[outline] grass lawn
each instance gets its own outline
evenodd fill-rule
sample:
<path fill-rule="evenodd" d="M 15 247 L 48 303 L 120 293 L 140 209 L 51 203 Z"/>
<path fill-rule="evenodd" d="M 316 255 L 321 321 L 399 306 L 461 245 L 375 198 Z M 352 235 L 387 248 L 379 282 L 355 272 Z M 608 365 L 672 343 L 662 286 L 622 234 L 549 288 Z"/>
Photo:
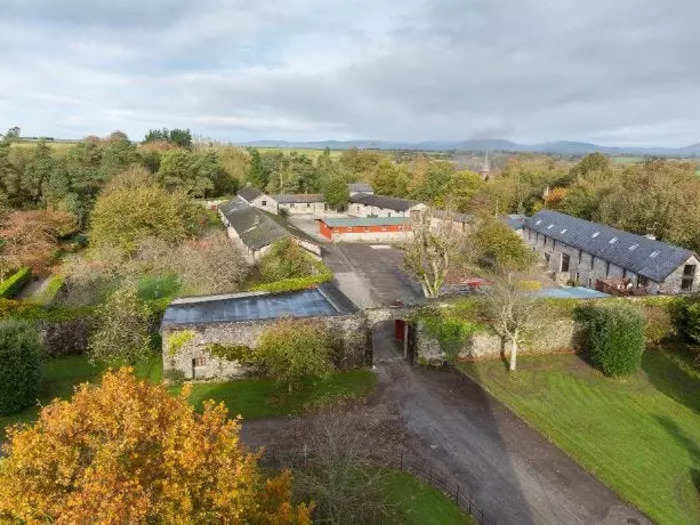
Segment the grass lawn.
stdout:
<path fill-rule="evenodd" d="M 245 379 L 224 383 L 199 383 L 193 385 L 191 400 L 198 409 L 205 400 L 211 398 L 225 403 L 231 415 L 241 415 L 247 419 L 298 413 L 307 408 L 342 398 L 365 396 L 375 387 L 376 375 L 367 369 L 357 369 L 334 374 L 323 380 L 305 382 L 299 390 L 291 395 L 267 379 Z M 82 382 L 98 380 L 104 369 L 89 364 L 86 356 L 70 356 L 44 360 L 42 384 L 38 400 L 45 405 L 56 397 L 66 399 L 72 395 L 74 387 Z M 148 362 L 137 365 L 134 370 L 137 376 L 159 384 L 162 377 L 162 361 L 158 355 Z M 32 407 L 12 416 L 0 416 L 0 443 L 5 439 L 4 427 L 19 422 L 32 422 L 37 418 L 38 407 Z"/>
<path fill-rule="evenodd" d="M 231 416 L 240 415 L 245 419 L 252 419 L 300 413 L 310 408 L 336 400 L 367 395 L 374 387 L 376 380 L 374 373 L 366 369 L 356 369 L 333 374 L 326 379 L 307 381 L 290 395 L 285 388 L 281 388 L 272 380 L 255 378 L 243 379 L 222 383 L 199 383 L 193 385 L 191 401 L 197 408 L 201 408 L 203 402 L 208 399 L 213 399 L 218 402 L 222 400 L 227 407 Z"/>
<path fill-rule="evenodd" d="M 644 356 L 642 370 L 632 377 L 623 380 L 606 378 L 575 355 L 563 355 L 519 358 L 518 372 L 509 375 L 501 361 L 462 363 L 460 367 L 525 420 L 540 431 L 625 499 L 629 501 L 659 523 L 700 523 L 700 373 L 678 358 L 659 351 L 647 351 Z"/>
<path fill-rule="evenodd" d="M 404 472 L 396 471 L 390 474 L 386 488 L 386 492 L 390 499 L 398 504 L 400 511 L 400 518 L 397 523 L 409 525 L 436 525 L 469 524 L 475 523 L 473 519 L 459 508 L 454 501 L 436 489 L 431 487 L 410 474 Z"/>

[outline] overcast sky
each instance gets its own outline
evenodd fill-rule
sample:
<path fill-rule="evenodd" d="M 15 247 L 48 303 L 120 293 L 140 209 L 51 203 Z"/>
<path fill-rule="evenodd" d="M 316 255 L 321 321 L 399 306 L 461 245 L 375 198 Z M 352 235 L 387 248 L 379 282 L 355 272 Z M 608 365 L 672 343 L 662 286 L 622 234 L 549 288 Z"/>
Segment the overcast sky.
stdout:
<path fill-rule="evenodd" d="M 326 139 L 455 140 L 474 138 L 503 138 L 523 142 L 579 140 L 609 145 L 650 145 L 679 146 L 700 142 L 700 3 L 696 0 L 561 0 L 347 1 L 103 0 L 2 0 L 0 10 L 0 127 L 21 126 L 24 134 L 71 138 L 121 129 L 137 140 L 151 127 L 188 127 L 197 134 L 234 142 L 261 139 L 314 140 Z"/>

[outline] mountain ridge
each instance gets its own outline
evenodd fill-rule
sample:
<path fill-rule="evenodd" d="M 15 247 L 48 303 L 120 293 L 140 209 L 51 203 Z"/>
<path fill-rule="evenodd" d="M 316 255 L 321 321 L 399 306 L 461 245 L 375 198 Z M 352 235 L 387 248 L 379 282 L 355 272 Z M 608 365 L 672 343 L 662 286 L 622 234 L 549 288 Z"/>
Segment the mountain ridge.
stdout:
<path fill-rule="evenodd" d="M 496 138 L 492 139 L 475 139 L 456 141 L 422 141 L 416 142 L 376 140 L 344 140 L 298 141 L 270 140 L 258 140 L 238 143 L 243 146 L 256 147 L 321 149 L 327 148 L 337 150 L 357 148 L 362 149 L 424 151 L 493 151 L 547 153 L 566 155 L 581 155 L 597 152 L 613 155 L 666 156 L 700 156 L 700 143 L 677 148 L 661 147 L 641 147 L 603 146 L 592 143 L 572 141 L 553 141 L 531 144 L 521 144 L 508 140 Z"/>

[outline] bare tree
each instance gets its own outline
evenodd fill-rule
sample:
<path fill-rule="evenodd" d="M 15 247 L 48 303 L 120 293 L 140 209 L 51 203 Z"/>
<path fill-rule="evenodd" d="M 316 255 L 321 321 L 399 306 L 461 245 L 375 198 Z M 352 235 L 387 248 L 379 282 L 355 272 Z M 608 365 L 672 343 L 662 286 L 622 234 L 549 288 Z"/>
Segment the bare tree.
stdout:
<path fill-rule="evenodd" d="M 412 236 L 405 246 L 404 265 L 419 281 L 426 297 L 434 298 L 438 297 L 447 277 L 449 271 L 453 267 L 466 244 L 466 236 L 456 228 L 456 223 L 452 221 L 450 212 L 444 211 L 437 215 L 425 210 L 411 224 Z"/>
<path fill-rule="evenodd" d="M 310 498 L 317 505 L 314 514 L 314 522 L 335 524 L 374 523 L 385 523 L 395 517 L 397 510 L 396 504 L 386 494 L 389 473 L 386 462 L 381 459 L 382 451 L 389 442 L 384 443 L 384 436 L 377 437 L 377 428 L 365 421 L 365 417 L 344 407 L 344 409 L 323 410 L 306 423 L 303 439 L 304 450 L 308 451 L 308 458 L 294 473 L 295 490 L 301 498 Z M 388 449 L 395 450 L 396 443 L 394 442 Z"/>
<path fill-rule="evenodd" d="M 493 277 L 493 284 L 485 288 L 486 301 L 493 328 L 504 341 L 510 345 L 509 360 L 509 368 L 512 372 L 516 370 L 517 353 L 520 346 L 538 330 L 544 321 L 544 311 L 536 296 L 522 284 L 515 274 L 508 272 Z"/>

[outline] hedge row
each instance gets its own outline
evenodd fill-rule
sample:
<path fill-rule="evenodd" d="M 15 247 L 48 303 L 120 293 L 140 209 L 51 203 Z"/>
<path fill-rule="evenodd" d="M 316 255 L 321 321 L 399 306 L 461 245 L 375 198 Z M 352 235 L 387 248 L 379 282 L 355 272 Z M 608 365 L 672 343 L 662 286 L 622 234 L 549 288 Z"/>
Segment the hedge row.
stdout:
<path fill-rule="evenodd" d="M 0 299 L 0 319 L 15 318 L 30 321 L 67 321 L 90 317 L 94 316 L 94 308 L 90 306 L 71 307 L 59 306 L 46 306 L 26 301 L 6 299 Z"/>
<path fill-rule="evenodd" d="M 22 267 L 22 268 L 5 280 L 0 283 L 0 298 L 7 299 L 13 298 L 21 291 L 24 286 L 31 278 L 31 268 L 27 267 Z"/>
<path fill-rule="evenodd" d="M 310 288 L 319 284 L 332 280 L 334 274 L 330 271 L 325 271 L 315 275 L 304 277 L 283 279 L 278 281 L 256 285 L 250 288 L 250 291 L 263 291 L 277 293 L 300 290 Z"/>
<path fill-rule="evenodd" d="M 43 290 L 39 293 L 29 298 L 30 301 L 37 304 L 47 306 L 52 304 L 64 284 L 64 277 L 57 275 L 53 275 Z"/>

